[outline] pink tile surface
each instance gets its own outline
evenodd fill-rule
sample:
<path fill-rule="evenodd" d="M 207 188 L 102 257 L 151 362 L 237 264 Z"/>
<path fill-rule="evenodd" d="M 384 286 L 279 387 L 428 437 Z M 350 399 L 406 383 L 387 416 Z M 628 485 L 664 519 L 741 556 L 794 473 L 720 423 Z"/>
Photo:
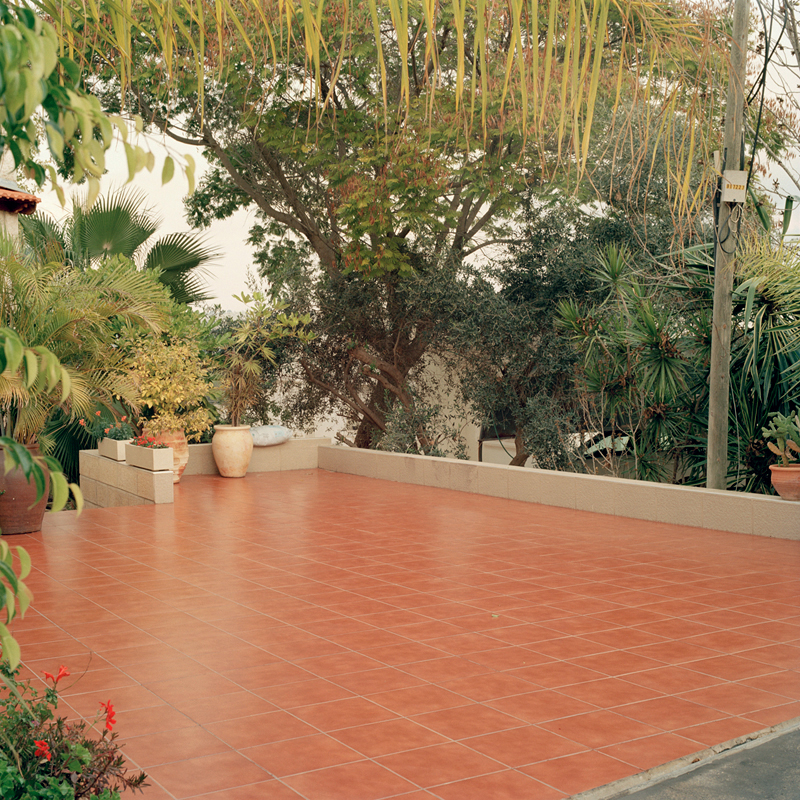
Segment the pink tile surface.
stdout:
<path fill-rule="evenodd" d="M 66 664 L 73 672 L 60 710 L 92 717 L 100 702 L 112 698 L 131 767 L 146 767 L 151 781 L 143 800 L 302 798 L 308 800 L 416 798 L 517 800 L 563 798 L 793 717 L 800 707 L 800 543 L 639 521 L 314 470 L 250 475 L 240 480 L 190 475 L 175 487 L 175 505 L 93 510 L 48 516 L 42 534 L 14 537 L 32 555 L 34 604 L 25 620 L 14 622 L 28 676 Z"/>

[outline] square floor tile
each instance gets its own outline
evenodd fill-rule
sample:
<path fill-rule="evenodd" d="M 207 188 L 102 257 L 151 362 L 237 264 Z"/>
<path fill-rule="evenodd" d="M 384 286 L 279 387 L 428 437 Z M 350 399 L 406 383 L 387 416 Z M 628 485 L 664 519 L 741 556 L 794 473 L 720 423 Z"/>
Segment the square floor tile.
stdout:
<path fill-rule="evenodd" d="M 331 736 L 351 748 L 370 757 L 376 757 L 446 742 L 448 738 L 416 722 L 412 719 L 399 718 L 376 723 L 332 731 Z"/>
<path fill-rule="evenodd" d="M 499 763 L 457 743 L 447 743 L 417 749 L 378 758 L 377 762 L 408 780 L 420 786 L 430 787 L 497 771 L 502 768 Z"/>
<path fill-rule="evenodd" d="M 271 776 L 247 758 L 237 752 L 227 752 L 182 761 L 178 761 L 149 769 L 148 774 L 178 799 L 192 797 L 203 792 L 207 793 L 223 789 L 228 789 L 266 780 Z"/>
<path fill-rule="evenodd" d="M 341 765 L 289 777 L 285 779 L 286 784 L 295 789 L 304 797 L 324 798 L 328 800 L 380 800 L 404 794 L 417 787 L 413 784 L 375 763 L 363 761 L 357 763 Z"/>
<path fill-rule="evenodd" d="M 490 797 L 494 800 L 519 800 L 525 798 L 540 800 L 558 800 L 565 797 L 564 793 L 547 786 L 536 780 L 513 770 L 512 769 L 455 782 L 445 786 L 437 787 L 434 791 L 435 795 L 443 800 L 485 800 Z"/>
<path fill-rule="evenodd" d="M 521 768 L 521 771 L 550 786 L 571 795 L 604 785 L 629 776 L 639 771 L 636 767 L 599 752 L 588 751 L 573 755 L 537 763 Z"/>
<path fill-rule="evenodd" d="M 586 750 L 585 746 L 533 725 L 494 733 L 465 740 L 461 743 L 510 767 L 520 767 L 530 763 L 552 759 Z"/>
<path fill-rule="evenodd" d="M 581 714 L 541 724 L 543 728 L 592 748 L 596 749 L 662 732 L 658 727 L 646 724 L 612 712 L 602 710 L 585 714 Z"/>

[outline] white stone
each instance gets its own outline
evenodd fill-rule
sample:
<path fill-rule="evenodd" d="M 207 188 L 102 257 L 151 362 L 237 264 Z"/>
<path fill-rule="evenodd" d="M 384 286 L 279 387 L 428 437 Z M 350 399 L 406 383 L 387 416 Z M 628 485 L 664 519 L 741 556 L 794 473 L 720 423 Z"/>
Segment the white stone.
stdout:
<path fill-rule="evenodd" d="M 283 426 L 271 425 L 251 427 L 251 433 L 253 440 L 254 446 L 269 446 L 281 444 L 289 440 L 293 434 L 289 429 Z"/>

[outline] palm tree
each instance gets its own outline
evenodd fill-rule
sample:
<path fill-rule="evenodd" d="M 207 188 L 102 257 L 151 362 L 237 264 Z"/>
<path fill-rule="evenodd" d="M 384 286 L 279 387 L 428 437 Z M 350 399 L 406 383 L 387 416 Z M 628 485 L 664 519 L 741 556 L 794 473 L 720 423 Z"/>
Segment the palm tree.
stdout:
<path fill-rule="evenodd" d="M 198 235 L 190 233 L 172 233 L 148 244 L 162 223 L 146 205 L 144 193 L 134 190 L 122 190 L 100 199 L 88 209 L 85 200 L 73 201 L 72 213 L 60 223 L 48 215 L 41 213 L 19 219 L 26 243 L 42 260 L 64 261 L 82 272 L 101 263 L 112 256 L 121 255 L 135 262 L 141 269 L 154 270 L 177 302 L 187 304 L 211 298 L 203 286 L 200 274 L 219 254 L 205 243 Z"/>
<path fill-rule="evenodd" d="M 19 254 L 14 241 L 0 236 L 0 327 L 12 329 L 30 348 L 45 347 L 61 362 L 63 376 L 58 384 L 46 375 L 32 384 L 26 383 L 23 372 L 6 370 L 0 376 L 0 436 L 6 436 L 21 444 L 39 444 L 44 452 L 59 459 L 68 475 L 75 476 L 77 469 L 76 421 L 102 407 L 114 409 L 121 402 L 135 407 L 139 396 L 123 354 L 115 343 L 120 328 L 143 328 L 158 334 L 167 325 L 169 300 L 150 272 L 136 270 L 128 260 L 118 255 L 107 259 L 96 269 L 78 270 L 57 261 L 44 261 L 29 253 Z"/>

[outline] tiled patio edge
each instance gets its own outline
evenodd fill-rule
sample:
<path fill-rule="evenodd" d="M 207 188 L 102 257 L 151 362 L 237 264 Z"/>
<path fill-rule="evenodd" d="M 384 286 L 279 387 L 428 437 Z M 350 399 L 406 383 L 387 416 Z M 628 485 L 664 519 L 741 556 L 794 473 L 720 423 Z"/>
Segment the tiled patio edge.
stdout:
<path fill-rule="evenodd" d="M 800 503 L 758 494 L 729 492 L 613 478 L 438 458 L 323 445 L 319 447 L 318 466 L 322 469 L 413 484 L 430 486 L 624 517 L 769 537 L 800 540 Z"/>
<path fill-rule="evenodd" d="M 696 770 L 712 762 L 731 755 L 744 749 L 750 749 L 778 737 L 800 729 L 800 716 L 792 719 L 722 743 L 619 780 L 572 796 L 569 800 L 616 800 L 643 789 L 663 783 L 668 780 Z"/>

